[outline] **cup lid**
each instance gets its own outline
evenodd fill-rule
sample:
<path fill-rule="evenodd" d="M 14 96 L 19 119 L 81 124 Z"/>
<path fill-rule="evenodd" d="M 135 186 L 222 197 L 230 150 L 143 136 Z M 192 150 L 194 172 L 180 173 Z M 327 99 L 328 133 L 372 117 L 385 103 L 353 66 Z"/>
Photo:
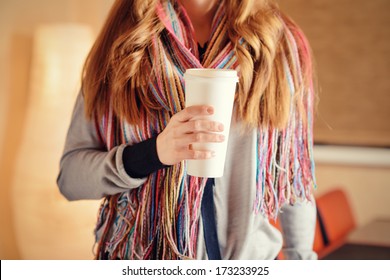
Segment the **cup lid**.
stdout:
<path fill-rule="evenodd" d="M 210 78 L 238 78 L 237 72 L 236 70 L 228 69 L 223 69 L 203 68 L 191 68 L 186 70 L 185 74 L 186 76 L 188 75 L 197 77 Z"/>

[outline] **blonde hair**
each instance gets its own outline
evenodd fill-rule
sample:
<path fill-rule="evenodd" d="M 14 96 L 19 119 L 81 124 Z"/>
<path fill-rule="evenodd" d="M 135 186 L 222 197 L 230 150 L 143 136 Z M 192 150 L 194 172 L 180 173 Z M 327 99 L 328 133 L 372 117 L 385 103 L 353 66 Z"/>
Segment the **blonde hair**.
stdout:
<path fill-rule="evenodd" d="M 312 77 L 309 47 L 297 25 L 281 12 L 273 1 L 261 0 L 221 0 L 225 6 L 229 27 L 228 35 L 235 47 L 237 58 L 240 64 L 240 80 L 238 92 L 235 103 L 237 116 L 251 127 L 268 126 L 282 129 L 287 123 L 290 110 L 291 94 L 287 79 L 283 60 L 287 57 L 287 64 L 292 65 L 293 50 L 288 42 L 288 31 L 292 34 L 298 46 L 300 68 L 290 67 L 295 92 L 299 92 L 304 87 L 308 87 Z M 148 47 L 152 44 L 152 34 L 160 34 L 164 28 L 155 11 L 156 6 L 159 0 L 116 0 L 102 29 L 85 63 L 82 83 L 87 116 L 91 118 L 95 116 L 100 119 L 107 110 L 110 102 L 115 113 L 119 118 L 124 118 L 131 124 L 137 124 L 143 110 L 149 111 L 162 109 L 157 101 L 144 90 L 138 90 L 147 86 L 147 73 L 140 71 L 146 63 Z M 293 95 L 294 103 L 299 109 L 302 98 Z M 240 38 L 244 38 L 245 44 L 239 44 Z"/>

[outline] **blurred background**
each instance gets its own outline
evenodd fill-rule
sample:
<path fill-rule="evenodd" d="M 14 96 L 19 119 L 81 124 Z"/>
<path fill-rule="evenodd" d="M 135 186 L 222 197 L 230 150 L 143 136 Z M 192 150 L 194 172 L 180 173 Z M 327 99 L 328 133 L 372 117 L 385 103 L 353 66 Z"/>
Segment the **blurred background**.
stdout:
<path fill-rule="evenodd" d="M 0 259 L 91 259 L 94 239 L 93 232 L 99 201 L 68 202 L 59 194 L 55 180 L 74 101 L 79 89 L 82 64 L 114 0 L 0 0 L 0 128 Z M 319 196 L 333 189 L 341 189 L 346 193 L 357 225 L 363 225 L 377 218 L 390 219 L 390 11 L 390 0 L 279 0 L 280 7 L 299 24 L 309 39 L 314 53 L 320 89 L 320 100 L 315 123 L 315 149 L 316 171 L 318 187 L 314 194 Z"/>

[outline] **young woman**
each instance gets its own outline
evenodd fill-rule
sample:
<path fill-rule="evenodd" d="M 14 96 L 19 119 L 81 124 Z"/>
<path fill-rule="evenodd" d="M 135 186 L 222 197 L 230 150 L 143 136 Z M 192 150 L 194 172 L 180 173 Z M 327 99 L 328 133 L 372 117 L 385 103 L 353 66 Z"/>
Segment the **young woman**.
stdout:
<path fill-rule="evenodd" d="M 312 249 L 315 221 L 315 207 L 311 191 L 315 184 L 312 145 L 313 86 L 309 47 L 299 28 L 269 0 L 116 0 L 105 24 L 86 61 L 81 92 L 77 99 L 62 158 L 58 184 L 62 194 L 70 200 L 103 198 L 96 229 L 97 259 L 275 259 L 283 245 L 284 257 L 295 259 L 312 259 L 317 257 Z M 220 134 L 224 128 L 220 123 L 193 118 L 213 114 L 213 108 L 207 105 L 184 108 L 185 98 L 183 74 L 187 68 L 236 68 L 240 79 L 235 98 L 234 115 L 230 131 L 224 177 L 213 180 L 186 175 L 186 159 L 206 159 L 213 156 L 213 151 L 203 151 L 190 148 L 193 142 L 224 142 Z M 284 235 L 268 221 L 278 218 Z"/>

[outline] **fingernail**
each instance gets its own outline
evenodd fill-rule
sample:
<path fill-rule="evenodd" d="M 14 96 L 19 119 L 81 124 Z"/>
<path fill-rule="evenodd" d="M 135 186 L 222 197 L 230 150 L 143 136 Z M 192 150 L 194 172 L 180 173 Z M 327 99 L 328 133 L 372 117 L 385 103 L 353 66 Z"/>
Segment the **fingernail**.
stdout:
<path fill-rule="evenodd" d="M 223 135 L 219 135 L 219 140 L 224 141 L 225 140 L 225 136 Z"/>
<path fill-rule="evenodd" d="M 208 107 L 207 109 L 207 113 L 212 114 L 213 114 L 213 108 L 212 107 Z"/>
<path fill-rule="evenodd" d="M 218 126 L 218 130 L 221 131 L 225 130 L 224 129 L 224 128 L 223 124 L 219 124 Z"/>

